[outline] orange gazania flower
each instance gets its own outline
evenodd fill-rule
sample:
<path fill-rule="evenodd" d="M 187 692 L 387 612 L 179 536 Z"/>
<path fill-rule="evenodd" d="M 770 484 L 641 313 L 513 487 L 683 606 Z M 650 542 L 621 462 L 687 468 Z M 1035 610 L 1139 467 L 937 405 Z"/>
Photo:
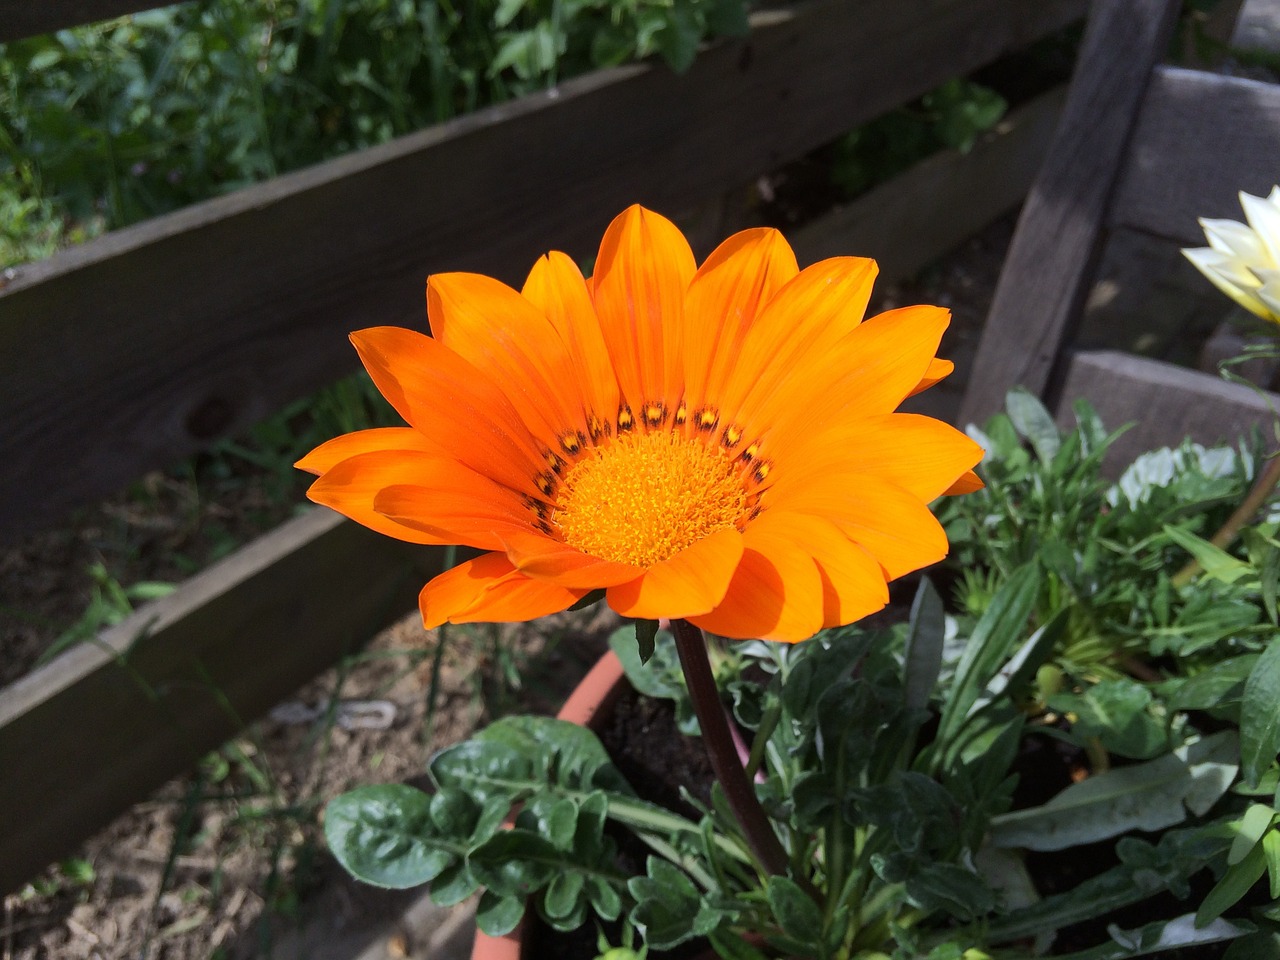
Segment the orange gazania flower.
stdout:
<path fill-rule="evenodd" d="M 432 337 L 392 326 L 362 330 L 351 337 L 377 387 L 410 425 L 343 435 L 318 447 L 297 465 L 319 475 L 308 496 L 377 531 L 421 544 L 463 544 L 490 551 L 433 579 L 420 593 L 424 623 L 525 620 L 560 611 L 599 588 L 616 611 L 632 618 L 681 618 L 722 636 L 796 641 L 878 610 L 887 602 L 887 581 L 942 559 L 949 544 L 926 504 L 938 496 L 981 486 L 971 470 L 983 453 L 973 441 L 939 420 L 893 412 L 904 398 L 946 377 L 953 365 L 934 357 L 950 314 L 931 305 L 898 309 L 862 322 L 877 266 L 869 259 L 835 257 L 799 271 L 793 251 L 774 229 L 752 229 L 730 236 L 699 268 L 685 239 L 671 221 L 634 205 L 608 227 L 590 280 L 561 252 L 539 259 L 520 293 L 485 276 L 457 273 L 431 276 L 426 296 Z"/>

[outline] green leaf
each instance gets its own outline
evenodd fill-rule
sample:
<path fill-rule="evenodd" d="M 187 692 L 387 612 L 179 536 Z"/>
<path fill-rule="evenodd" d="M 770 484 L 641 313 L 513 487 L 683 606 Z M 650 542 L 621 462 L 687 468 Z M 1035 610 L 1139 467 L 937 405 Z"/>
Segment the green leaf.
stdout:
<path fill-rule="evenodd" d="M 1059 850 L 1116 836 L 1131 830 L 1160 830 L 1183 821 L 1187 810 L 1202 816 L 1228 789 L 1235 774 L 1236 736 L 1228 730 L 1205 737 L 1155 760 L 1110 770 L 1068 787 L 1044 805 L 994 817 L 991 822 L 991 842 L 1000 847 L 1020 847 L 1038 851 Z"/>
<path fill-rule="evenodd" d="M 1195 915 L 1196 926 L 1204 926 L 1217 919 L 1227 910 L 1238 902 L 1263 875 L 1267 867 L 1267 856 L 1259 842 L 1253 846 L 1241 861 L 1230 866 L 1212 889 L 1206 895 Z"/>
<path fill-rule="evenodd" d="M 1035 631 L 1032 635 L 991 679 L 980 697 L 973 703 L 968 712 L 970 718 L 1009 691 L 1015 694 L 1027 687 L 1038 670 L 1050 657 L 1064 633 L 1069 622 L 1070 609 L 1062 609 L 1046 624 Z"/>
<path fill-rule="evenodd" d="M 683 73 L 693 64 L 702 35 L 703 24 L 693 0 L 671 0 L 664 26 L 657 38 L 659 51 L 672 69 L 678 73 Z"/>
<path fill-rule="evenodd" d="M 816 902 L 796 883 L 788 877 L 772 876 L 768 881 L 767 898 L 773 914 L 784 933 L 800 941 L 812 941 L 822 929 L 822 914 Z"/>
<path fill-rule="evenodd" d="M 1061 443 L 1061 435 L 1051 415 L 1038 398 L 1023 388 L 1016 388 L 1008 392 L 1006 399 L 1006 408 L 1009 417 L 1017 431 L 1030 442 L 1040 462 L 1048 465 L 1057 453 Z"/>
<path fill-rule="evenodd" d="M 532 758 L 509 744 L 475 738 L 442 750 L 430 761 L 429 770 L 439 788 L 452 788 L 469 793 L 481 804 L 494 800 L 510 804 L 519 796 L 536 788 L 540 784 L 534 774 Z"/>
<path fill-rule="evenodd" d="M 1166 524 L 1162 528 L 1168 537 L 1185 550 L 1198 562 L 1207 576 L 1229 585 L 1252 572 L 1250 565 L 1233 557 L 1225 551 L 1209 542 L 1178 527 Z"/>
<path fill-rule="evenodd" d="M 1168 956 L 1172 952 L 1198 945 L 1217 943 L 1239 938 L 1255 930 L 1252 924 L 1219 920 L 1202 927 L 1190 913 L 1172 919 L 1153 922 L 1135 930 L 1124 930 L 1114 925 L 1107 928 L 1113 941 L 1090 950 L 1060 956 L 1057 960 L 1126 960 L 1131 957 L 1150 956 Z"/>
<path fill-rule="evenodd" d="M 1263 835 L 1271 828 L 1277 812 L 1269 806 L 1255 803 L 1250 805 L 1242 816 L 1231 824 L 1235 835 L 1227 859 L 1228 865 L 1234 865 L 1243 860 L 1252 848 L 1261 842 Z"/>
<path fill-rule="evenodd" d="M 475 893 L 480 886 L 471 875 L 464 861 L 460 860 L 446 868 L 431 882 L 430 895 L 432 902 L 440 906 L 455 906 Z"/>
<path fill-rule="evenodd" d="M 565 872 L 557 875 L 553 878 L 546 891 L 543 904 L 548 915 L 555 918 L 563 918 L 569 916 L 577 906 L 585 888 L 585 876 L 580 872 Z"/>
<path fill-rule="evenodd" d="M 1152 692 L 1144 685 L 1124 677 L 1098 682 L 1079 693 L 1065 692 L 1049 697 L 1048 706 L 1057 712 L 1074 714 L 1076 718 L 1071 729 L 1071 737 L 1082 743 L 1096 737 L 1109 752 L 1133 759 L 1150 759 L 1169 749 L 1166 723 L 1151 714 Z"/>
<path fill-rule="evenodd" d="M 916 592 L 911 611 L 904 660 L 904 700 L 909 709 L 922 710 L 927 708 L 941 669 L 945 628 L 945 614 L 941 598 L 929 579 L 924 576 Z"/>
<path fill-rule="evenodd" d="M 949 749 L 981 692 L 1004 664 L 1012 648 L 1025 634 L 1028 619 L 1033 611 L 1041 586 L 1041 573 L 1037 564 L 1029 563 L 1016 570 L 998 590 L 975 626 L 962 655 L 944 705 L 937 741 L 945 749 Z"/>
<path fill-rule="evenodd" d="M 907 897 L 912 904 L 926 911 L 942 910 L 961 920 L 970 920 L 990 912 L 995 906 L 995 895 L 977 874 L 954 863 L 933 863 L 919 870 L 907 879 L 905 886 Z"/>
<path fill-rule="evenodd" d="M 1270 829 L 1262 835 L 1261 842 L 1267 865 L 1267 871 L 1270 881 L 1270 895 L 1273 901 L 1280 899 L 1280 830 Z"/>
<path fill-rule="evenodd" d="M 430 812 L 430 798 L 420 790 L 399 783 L 361 787 L 335 798 L 326 808 L 325 835 L 331 850 L 342 866 L 360 880 L 381 887 L 399 889 L 414 887 L 428 882 L 457 860 L 459 852 L 437 844 Z"/>
<path fill-rule="evenodd" d="M 642 664 L 647 664 L 653 655 L 655 648 L 655 639 L 658 629 L 657 621 L 640 619 L 635 621 L 635 636 L 639 659 Z"/>
<path fill-rule="evenodd" d="M 500 897 L 527 897 L 546 886 L 558 872 L 572 865 L 550 842 L 529 830 L 516 828 L 501 831 L 470 852 L 467 862 L 473 877 L 483 886 Z"/>
<path fill-rule="evenodd" d="M 500 897 L 487 890 L 481 897 L 476 910 L 476 926 L 487 935 L 497 937 L 507 934 L 514 930 L 519 923 L 524 913 L 524 899 L 519 897 Z"/>
<path fill-rule="evenodd" d="M 647 861 L 647 876 L 630 878 L 627 885 L 637 904 L 631 913 L 631 921 L 642 930 L 648 945 L 659 950 L 669 949 L 695 936 L 694 923 L 698 918 L 702 903 L 697 889 L 687 875 L 668 862 L 651 856 Z"/>
<path fill-rule="evenodd" d="M 1204 710 L 1221 707 L 1228 701 L 1237 701 L 1242 697 L 1245 681 L 1258 660 L 1257 655 L 1248 654 L 1218 661 L 1199 673 L 1181 682 L 1168 700 L 1168 709 L 1172 712 L 1191 710 Z"/>
<path fill-rule="evenodd" d="M 1263 773 L 1275 760 L 1280 747 L 1280 642 L 1273 640 L 1261 654 L 1246 680 L 1241 708 L 1240 725 L 1242 776 L 1246 784 L 1255 786 Z"/>

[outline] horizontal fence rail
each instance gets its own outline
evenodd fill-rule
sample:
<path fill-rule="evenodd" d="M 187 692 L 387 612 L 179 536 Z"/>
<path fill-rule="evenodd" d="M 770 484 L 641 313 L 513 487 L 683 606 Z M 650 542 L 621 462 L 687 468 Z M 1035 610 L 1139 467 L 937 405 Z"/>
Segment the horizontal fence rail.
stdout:
<path fill-rule="evenodd" d="M 0 0 L 0 43 L 117 17 L 166 5 L 162 0 Z"/>
<path fill-rule="evenodd" d="M 885 111 L 1065 24 L 1083 11 L 1077 0 L 941 0 L 903 5 L 897 0 L 825 1 L 757 16 L 749 38 L 712 47 L 682 77 L 648 64 L 584 76 L 546 93 L 493 108 L 123 230 L 19 271 L 0 293 L 0 463 L 0 539 L 56 522 L 70 508 L 117 490 L 143 473 L 198 450 L 351 370 L 355 359 L 344 334 L 369 324 L 423 325 L 423 278 L 442 270 L 477 270 L 516 282 L 548 246 L 587 256 L 612 215 L 633 201 L 676 212 L 784 163 Z"/>

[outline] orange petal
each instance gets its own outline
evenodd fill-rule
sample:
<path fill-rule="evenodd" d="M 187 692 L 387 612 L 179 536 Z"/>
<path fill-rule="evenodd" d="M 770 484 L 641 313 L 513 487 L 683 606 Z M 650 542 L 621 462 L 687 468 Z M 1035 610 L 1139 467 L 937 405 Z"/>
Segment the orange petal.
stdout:
<path fill-rule="evenodd" d="M 546 468 L 538 445 L 505 394 L 487 376 L 444 345 L 424 335 L 398 327 L 376 327 L 350 335 L 366 367 L 381 393 L 414 428 L 471 469 L 511 488 L 541 497 L 534 478 Z"/>
<path fill-rule="evenodd" d="M 861 422 L 858 431 L 858 471 L 886 480 L 928 502 L 941 495 L 982 460 L 985 453 L 982 447 L 966 435 L 943 421 L 915 414 L 890 414 Z"/>
<path fill-rule="evenodd" d="M 518 570 L 531 577 L 571 588 L 599 589 L 631 581 L 642 575 L 645 571 L 630 564 L 607 561 L 590 555 L 564 543 L 545 536 L 525 533 L 511 536 L 505 542 L 506 554 Z"/>
<path fill-rule="evenodd" d="M 704 262 L 691 282 L 685 301 L 685 340 L 684 344 L 685 396 L 691 409 L 697 409 L 719 395 L 724 380 L 734 370 L 748 330 L 765 304 L 799 272 L 794 253 L 778 230 L 758 228 L 740 232 L 726 239 Z"/>
<path fill-rule="evenodd" d="M 844 422 L 808 437 L 788 455 L 787 463 L 803 463 L 805 471 L 777 470 L 775 486 L 779 493 L 791 484 L 805 484 L 814 473 L 850 473 L 873 476 L 897 486 L 927 503 L 942 494 L 960 477 L 982 459 L 984 450 L 969 437 L 944 422 L 923 415 L 894 413 L 878 415 Z"/>
<path fill-rule="evenodd" d="M 738 639 L 756 638 L 794 642 L 809 638 L 823 625 L 823 587 L 818 568 L 811 555 L 798 545 L 789 528 L 774 522 L 767 512 L 749 525 L 743 536 L 744 551 L 721 603 L 711 613 L 689 618 L 695 625 L 722 636 Z"/>
<path fill-rule="evenodd" d="M 955 365 L 952 361 L 935 358 L 931 360 L 929 366 L 919 384 L 910 392 L 909 396 L 914 396 L 930 388 L 954 372 Z"/>
<path fill-rule="evenodd" d="M 444 542 L 464 544 L 482 549 L 501 549 L 505 538 L 532 530 L 532 513 L 517 502 L 512 503 L 510 491 L 503 491 L 508 497 L 492 496 L 492 484 L 487 488 L 480 482 L 484 479 L 473 475 L 470 483 L 464 478 L 447 478 L 455 482 L 433 482 L 430 486 L 407 484 L 387 486 L 375 495 L 373 505 L 376 512 L 402 525 L 446 538 Z"/>
<path fill-rule="evenodd" d="M 573 590 L 529 578 L 515 570 L 503 553 L 489 553 L 461 564 L 431 580 L 420 593 L 419 603 L 425 627 L 430 629 L 446 623 L 526 621 L 565 610 L 589 591 Z"/>
<path fill-rule="evenodd" d="M 471 473 L 455 463 L 427 453 L 395 450 L 379 450 L 349 457 L 330 467 L 308 489 L 308 497 L 315 502 L 328 507 L 371 529 L 409 542 L 435 544 L 454 543 L 443 531 L 408 526 L 378 512 L 374 507 L 375 499 L 380 492 L 390 486 L 407 483 L 417 483 L 450 470 Z"/>
<path fill-rule="evenodd" d="M 920 498 L 882 479 L 854 474 L 834 474 L 812 479 L 808 484 L 794 486 L 776 495 L 777 509 L 812 514 L 829 519 L 849 538 L 866 549 L 883 568 L 890 580 L 943 559 L 948 551 L 948 542 L 941 526 Z"/>
<path fill-rule="evenodd" d="M 559 333 L 570 354 L 574 376 L 580 381 L 589 414 L 593 413 L 605 420 L 611 419 L 619 405 L 619 387 L 587 284 L 577 266 L 567 255 L 553 251 L 538 259 L 527 279 L 521 294 L 542 311 Z"/>
<path fill-rule="evenodd" d="M 746 415 L 768 425 L 766 442 L 774 459 L 788 457 L 787 451 L 812 439 L 814 427 L 828 422 L 847 421 L 852 416 L 889 413 L 895 409 L 919 383 L 930 366 L 949 321 L 948 311 L 934 307 L 912 307 L 891 311 L 866 320 L 829 350 L 796 365 L 789 380 L 780 384 L 773 394 L 750 407 Z"/>
<path fill-rule="evenodd" d="M 889 597 L 884 571 L 876 560 L 866 549 L 849 539 L 835 523 L 823 517 L 799 514 L 785 514 L 785 521 L 790 527 L 798 545 L 813 556 L 822 580 L 822 627 L 830 627 L 846 625 L 883 608 L 888 603 Z"/>
<path fill-rule="evenodd" d="M 567 347 L 546 315 L 513 289 L 487 276 L 465 273 L 433 274 L 427 285 L 428 314 L 434 337 L 490 378 L 508 396 L 530 430 L 553 449 L 564 432 L 584 426 L 583 403 Z"/>
<path fill-rule="evenodd" d="M 684 235 L 669 220 L 637 205 L 624 210 L 610 225 L 602 239 L 593 279 L 595 308 L 625 401 L 635 410 L 647 402 L 660 402 L 672 406 L 679 400 L 683 389 L 682 339 L 684 297 L 697 265 Z"/>
<path fill-rule="evenodd" d="M 723 415 L 741 419 L 745 426 L 761 423 L 755 412 L 767 408 L 775 392 L 789 384 L 804 383 L 803 371 L 814 365 L 829 361 L 830 351 L 861 323 L 877 270 L 875 261 L 859 258 L 833 258 L 814 264 L 799 273 L 776 293 L 747 333 L 733 371 L 724 384 L 720 396 Z"/>
<path fill-rule="evenodd" d="M 717 531 L 661 563 L 656 564 L 635 580 L 607 588 L 608 604 L 620 614 L 640 619 L 689 617 L 708 613 L 721 602 L 743 553 L 742 535 L 734 528 Z"/>
<path fill-rule="evenodd" d="M 387 427 L 362 430 L 336 437 L 320 445 L 294 464 L 296 468 L 319 476 L 340 462 L 360 454 L 381 451 L 414 451 L 441 455 L 440 449 L 411 427 Z"/>
<path fill-rule="evenodd" d="M 967 494 L 983 489 L 985 485 L 981 478 L 972 470 L 968 470 L 943 493 L 948 496 Z"/>

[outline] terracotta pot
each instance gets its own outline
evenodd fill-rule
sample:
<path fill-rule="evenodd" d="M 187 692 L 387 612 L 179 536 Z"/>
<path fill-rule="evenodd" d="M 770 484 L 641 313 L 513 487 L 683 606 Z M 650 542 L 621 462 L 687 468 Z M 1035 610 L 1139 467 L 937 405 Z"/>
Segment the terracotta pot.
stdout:
<path fill-rule="evenodd" d="M 566 701 L 557 717 L 595 730 L 626 686 L 622 665 L 614 653 L 609 650 L 591 669 Z M 501 937 L 490 937 L 477 929 L 471 956 L 473 960 L 521 960 L 523 953 L 522 943 L 524 922 L 513 931 Z"/>

